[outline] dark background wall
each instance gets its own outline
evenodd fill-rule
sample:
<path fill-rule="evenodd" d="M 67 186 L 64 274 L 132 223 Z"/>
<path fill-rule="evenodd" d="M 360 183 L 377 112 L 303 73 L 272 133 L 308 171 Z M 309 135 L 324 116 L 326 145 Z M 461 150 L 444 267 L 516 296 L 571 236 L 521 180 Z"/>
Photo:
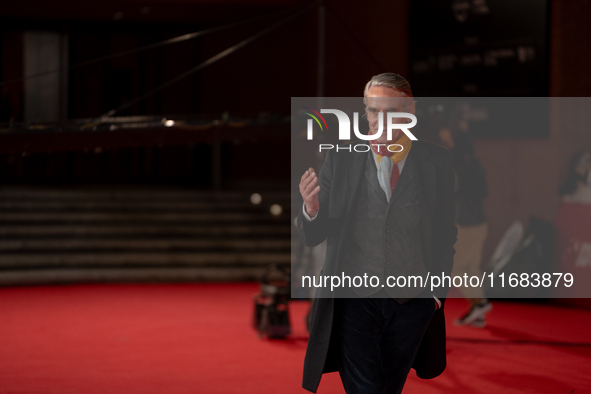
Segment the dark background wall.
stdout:
<path fill-rule="evenodd" d="M 25 1 L 1 9 L 3 42 L 2 49 L 2 80 L 22 77 L 18 49 L 23 31 L 30 29 L 60 31 L 69 37 L 69 59 L 72 64 L 130 49 L 176 36 L 262 15 L 269 15 L 268 18 L 193 40 L 122 57 L 75 69 L 70 72 L 69 113 L 71 118 L 98 116 L 122 102 L 143 93 L 280 20 L 284 16 L 309 2 L 288 1 L 264 2 L 210 2 L 201 1 L 141 3 L 130 1 L 100 3 L 100 10 L 93 14 L 76 2 L 52 2 L 50 7 L 45 2 Z M 166 113 L 171 114 L 219 113 L 225 110 L 240 112 L 258 112 L 262 110 L 287 112 L 290 96 L 314 96 L 317 90 L 316 74 L 318 14 L 314 9 L 198 73 L 127 110 L 125 114 L 143 114 Z M 328 2 L 327 25 L 325 94 L 332 96 L 354 96 L 359 94 L 368 77 L 387 69 L 407 74 L 407 2 L 387 2 L 369 1 L 359 8 L 336 2 Z M 18 103 L 22 98 L 22 82 L 4 87 L 10 103 Z M 11 115 L 23 117 L 16 104 Z"/>
<path fill-rule="evenodd" d="M 288 13 L 309 2 L 294 1 L 233 1 L 213 2 L 200 0 L 139 2 L 131 1 L 84 3 L 60 0 L 51 2 L 21 1 L 4 5 L 0 11 L 1 39 L 0 80 L 22 77 L 22 35 L 27 29 L 45 29 L 68 34 L 70 63 L 75 63 L 194 31 L 265 14 Z M 314 96 L 318 93 L 317 66 L 318 13 L 314 9 L 204 70 L 124 111 L 123 115 L 188 115 L 218 118 L 224 113 L 256 118 L 261 113 L 287 115 L 291 96 Z M 551 120 L 550 136 L 536 139 L 489 139 L 476 141 L 477 153 L 487 168 L 491 193 L 485 205 L 490 218 L 490 234 L 485 252 L 488 257 L 504 231 L 514 219 L 526 220 L 532 214 L 552 221 L 559 202 L 557 190 L 565 176 L 570 157 L 580 149 L 591 146 L 591 133 L 569 126 L 569 117 L 557 113 Z M 212 144 L 196 140 L 190 143 L 173 146 L 162 144 L 133 148 L 121 147 L 97 152 L 91 147 L 73 152 L 47 152 L 35 154 L 4 154 L 0 159 L 0 170 L 6 182 L 155 182 L 182 183 L 204 188 L 211 187 L 210 171 L 207 167 Z M 395 71 L 405 76 L 409 75 L 409 0 L 384 2 L 371 0 L 356 4 L 331 0 L 327 4 L 325 96 L 359 96 L 370 76 L 385 71 Z M 281 14 L 264 20 L 190 41 L 107 61 L 71 71 L 69 77 L 69 117 L 74 118 L 95 117 L 151 89 L 281 19 Z M 591 49 L 586 37 L 591 36 L 591 1 L 582 0 L 575 2 L 550 1 L 548 36 L 548 92 L 552 97 L 591 96 Z M 267 146 L 261 138 L 250 151 L 240 147 L 247 139 L 238 138 L 222 145 L 229 158 L 224 174 L 228 180 L 265 179 L 269 182 L 289 181 L 289 156 Z M 2 87 L 2 121 L 22 119 L 23 83 L 17 83 Z"/>

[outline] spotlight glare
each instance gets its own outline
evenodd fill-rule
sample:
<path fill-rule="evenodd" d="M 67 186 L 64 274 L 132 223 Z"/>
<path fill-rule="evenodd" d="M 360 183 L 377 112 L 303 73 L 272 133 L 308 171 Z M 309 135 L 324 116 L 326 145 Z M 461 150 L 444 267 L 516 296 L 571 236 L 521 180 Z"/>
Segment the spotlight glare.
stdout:
<path fill-rule="evenodd" d="M 250 196 L 250 200 L 252 204 L 257 205 L 261 203 L 262 199 L 261 195 L 257 193 L 255 193 Z"/>
<path fill-rule="evenodd" d="M 281 206 L 277 204 L 274 204 L 270 207 L 270 211 L 272 215 L 277 216 L 281 214 L 282 212 L 282 208 Z"/>

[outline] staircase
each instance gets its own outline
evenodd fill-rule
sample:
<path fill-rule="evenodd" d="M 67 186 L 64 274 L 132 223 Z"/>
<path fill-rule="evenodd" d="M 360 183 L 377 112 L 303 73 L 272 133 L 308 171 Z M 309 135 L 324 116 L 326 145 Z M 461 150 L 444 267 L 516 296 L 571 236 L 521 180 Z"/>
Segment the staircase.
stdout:
<path fill-rule="evenodd" d="M 190 190 L 145 188 L 137 189 L 75 189 L 2 187 L 0 191 L 0 285 L 67 283 L 79 282 L 158 281 L 220 281 L 259 280 L 264 267 L 271 263 L 288 266 L 290 262 L 290 193 L 262 193 L 262 202 L 257 205 L 250 202 L 250 193 L 236 192 L 207 192 Z M 270 206 L 274 204 L 280 205 L 284 210 L 278 215 L 271 214 Z"/>

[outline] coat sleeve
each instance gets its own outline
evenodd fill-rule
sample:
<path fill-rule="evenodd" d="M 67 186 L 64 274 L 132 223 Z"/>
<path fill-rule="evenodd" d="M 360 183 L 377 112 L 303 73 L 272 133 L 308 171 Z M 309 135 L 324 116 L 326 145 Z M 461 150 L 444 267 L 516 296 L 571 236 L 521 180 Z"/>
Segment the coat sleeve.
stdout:
<path fill-rule="evenodd" d="M 297 226 L 299 238 L 306 246 L 311 247 L 318 245 L 324 241 L 328 235 L 329 225 L 329 203 L 333 174 L 333 154 L 329 151 L 319 175 L 319 181 L 320 189 L 318 197 L 319 199 L 319 209 L 316 217 L 311 221 L 304 217 L 302 208 L 301 207 L 298 215 Z"/>
<path fill-rule="evenodd" d="M 436 230 L 434 235 L 436 242 L 434 242 L 435 248 L 433 255 L 439 262 L 439 266 L 443 273 L 448 276 L 451 275 L 454 259 L 455 252 L 454 245 L 457 239 L 457 228 L 455 225 L 455 198 L 454 194 L 455 176 L 451 155 L 447 153 L 446 157 L 441 186 L 441 193 L 439 197 L 437 225 Z M 449 286 L 445 286 L 439 288 L 434 291 L 434 295 L 444 302 L 449 290 Z"/>

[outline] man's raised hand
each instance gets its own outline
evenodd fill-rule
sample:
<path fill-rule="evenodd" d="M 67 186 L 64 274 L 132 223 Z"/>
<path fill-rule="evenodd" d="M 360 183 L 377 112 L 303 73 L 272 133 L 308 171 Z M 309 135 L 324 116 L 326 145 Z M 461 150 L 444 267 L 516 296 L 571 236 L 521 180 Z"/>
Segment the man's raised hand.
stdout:
<path fill-rule="evenodd" d="M 318 194 L 321 186 L 317 185 L 318 181 L 318 177 L 315 173 L 313 168 L 309 168 L 302 176 L 299 186 L 300 192 L 301 195 L 305 204 L 305 208 L 307 213 L 311 218 L 315 217 L 318 210 L 319 206 Z"/>

